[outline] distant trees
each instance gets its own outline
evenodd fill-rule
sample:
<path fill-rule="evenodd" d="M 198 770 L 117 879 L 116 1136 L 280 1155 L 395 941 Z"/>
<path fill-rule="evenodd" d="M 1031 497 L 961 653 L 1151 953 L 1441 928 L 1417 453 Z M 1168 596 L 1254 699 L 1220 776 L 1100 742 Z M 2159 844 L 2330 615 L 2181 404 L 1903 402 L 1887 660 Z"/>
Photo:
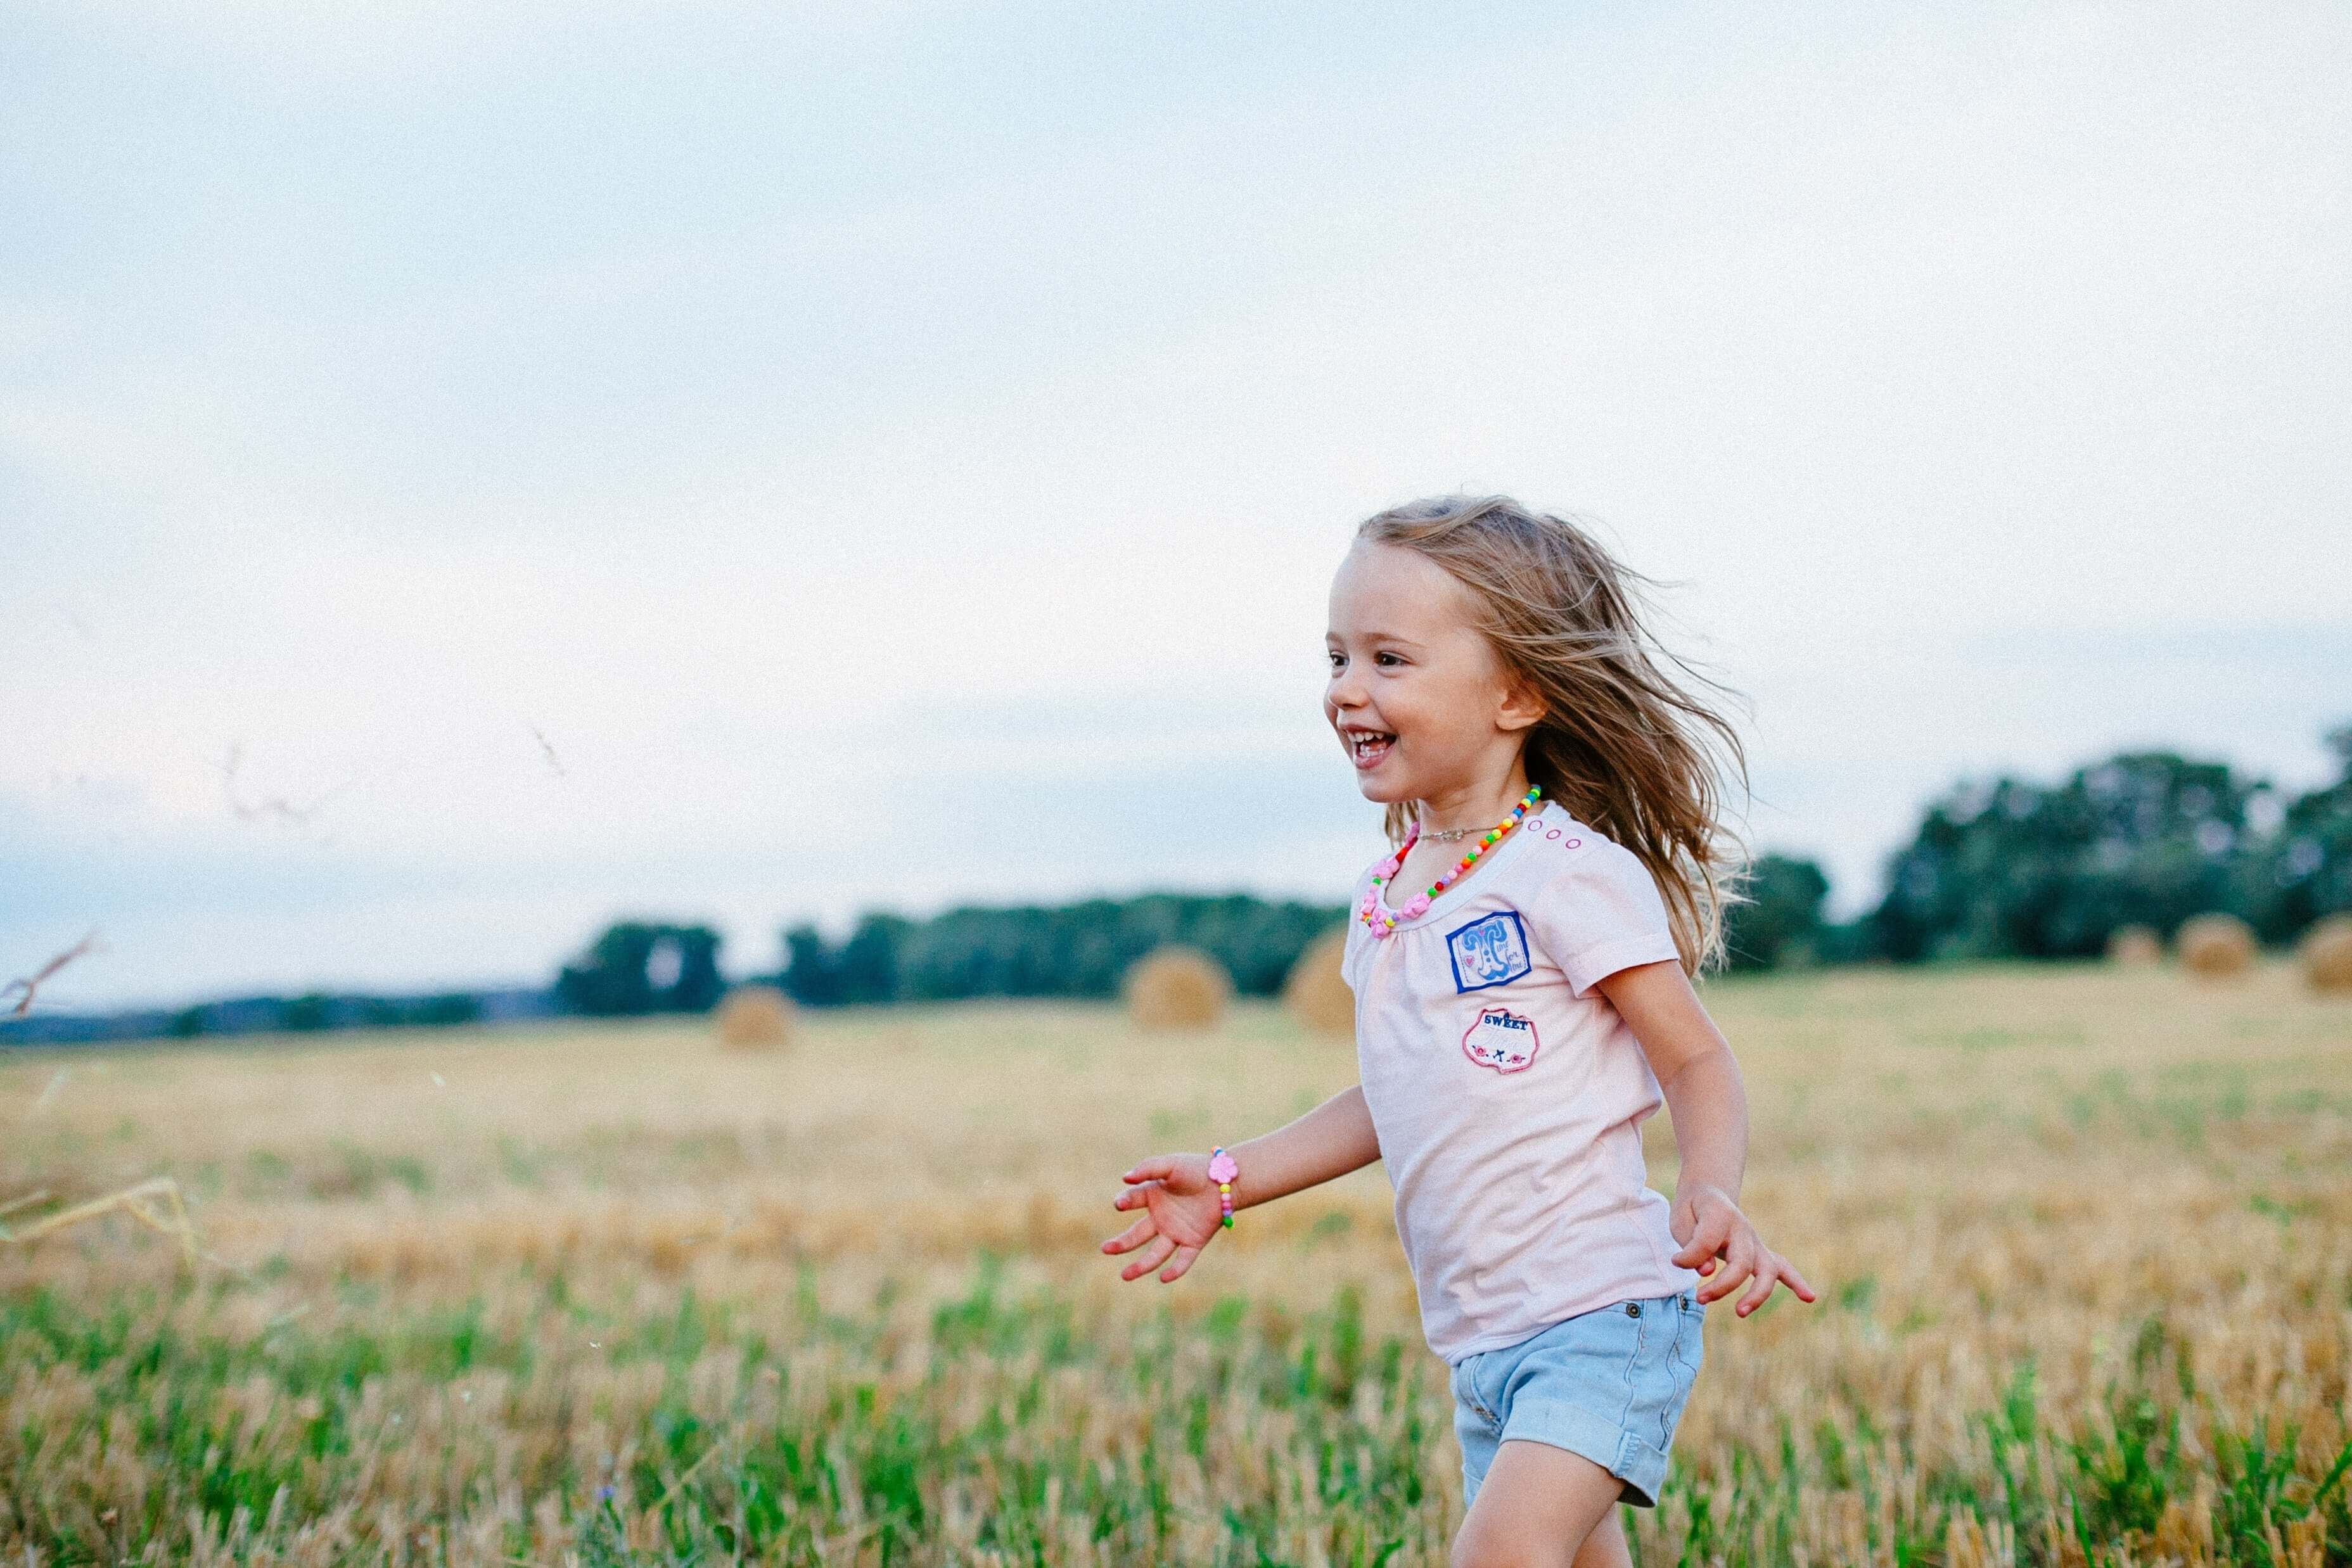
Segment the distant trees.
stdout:
<path fill-rule="evenodd" d="M 2336 783 L 2300 797 L 2286 807 L 2278 826 L 2254 857 L 2246 916 L 2265 939 L 2282 940 L 2294 936 L 2324 916 L 2352 910 L 2352 725 L 2334 730 L 2326 739 L 2337 758 L 2342 776 Z"/>
<path fill-rule="evenodd" d="M 1825 926 L 1823 909 L 1831 883 L 1816 862 L 1770 852 L 1752 862 L 1740 893 L 1744 901 L 1731 905 L 1725 916 L 1727 966 L 1735 972 L 1817 962 L 1828 956 L 1822 951 Z"/>
<path fill-rule="evenodd" d="M 2166 751 L 2130 751 L 2078 769 L 2055 784 L 2009 777 L 1957 784 L 1929 803 L 1909 841 L 1891 858 L 1882 900 L 1860 919 L 1838 925 L 1825 917 L 1830 882 L 1816 862 L 1780 852 L 1754 860 L 1725 921 L 1728 967 L 1737 973 L 1811 963 L 2085 957 L 2101 954 L 2116 928 L 2141 924 L 2168 936 L 2192 915 L 2220 911 L 2242 915 L 2268 941 L 2288 941 L 2321 916 L 2352 909 L 2352 726 L 2329 736 L 2343 777 L 2294 800 L 2225 764 Z M 1243 995 L 1275 995 L 1305 946 L 1347 917 L 1345 906 L 1235 895 L 1158 894 L 1066 904 L 956 908 L 922 920 L 869 912 L 836 944 L 805 922 L 783 931 L 784 966 L 777 982 L 799 1003 L 814 1007 L 986 998 L 1109 998 L 1135 960 L 1165 945 L 1197 946 L 1218 959 Z M 718 936 L 706 926 L 614 925 L 557 982 L 557 998 L 568 1010 L 614 1013 L 702 1009 L 718 998 Z"/>
<path fill-rule="evenodd" d="M 1958 786 L 1931 804 L 1911 842 L 1892 859 L 1885 898 L 1865 923 L 1875 951 L 1895 960 L 2093 956 L 2119 925 L 2144 925 L 2168 935 L 2189 916 L 2208 911 L 2238 914 L 2273 941 L 2291 937 L 2321 915 L 2352 907 L 2352 731 L 2329 737 L 2345 765 L 2344 779 L 2283 805 L 2269 784 L 2236 774 L 2226 763 L 2193 760 L 2168 752 L 2126 753 L 2078 770 L 2055 787 L 2012 779 Z"/>
<path fill-rule="evenodd" d="M 1756 859 L 1725 919 L 1728 967 L 1744 972 L 1809 963 L 2084 957 L 2100 954 L 2116 927 L 2143 924 L 2168 936 L 2191 915 L 2214 911 L 2241 915 L 2268 941 L 2289 940 L 2321 916 L 2352 908 L 2352 726 L 2329 736 L 2344 777 L 2293 800 L 2226 764 L 2163 751 L 2128 752 L 2078 769 L 2055 785 L 2008 777 L 1958 784 L 1929 803 L 1909 842 L 1892 857 L 1882 901 L 1858 921 L 1834 925 L 1824 915 L 1831 883 L 1816 862 L 1780 852 Z M 1235 895 L 1158 894 L 1068 904 L 957 908 L 922 920 L 869 912 L 836 944 L 805 922 L 783 931 L 784 966 L 777 982 L 798 1002 L 815 1007 L 984 998 L 1109 998 L 1137 958 L 1171 943 L 1204 949 L 1226 967 L 1241 995 L 1274 995 L 1308 942 L 1347 918 L 1345 906 Z M 569 1011 L 615 1014 L 708 1009 L 720 993 L 718 936 L 706 925 L 614 925 L 557 980 L 556 999 Z"/>
<path fill-rule="evenodd" d="M 724 988 L 717 961 L 723 938 L 708 925 L 677 925 L 632 921 L 608 925 L 578 960 L 561 968 L 554 990 L 566 1010 L 594 1016 L 624 1016 L 667 1012 L 699 1012 L 712 1008 Z"/>
<path fill-rule="evenodd" d="M 225 998 L 178 1009 L 146 1009 L 105 1014 L 39 1013 L 25 1019 L 0 1015 L 0 1046 L 79 1043 L 114 1040 L 180 1039 L 254 1034 L 446 1026 L 545 1016 L 554 1009 L 546 991 L 524 987 L 480 993 L 458 992 L 400 996 L 311 992 L 290 998 L 268 996 Z"/>
<path fill-rule="evenodd" d="M 310 992 L 282 1000 L 258 998 L 245 1005 L 257 1009 L 265 1020 L 259 1027 L 276 1031 L 311 1032 L 340 1030 L 419 1027 L 449 1027 L 476 1021 L 482 1014 L 481 998 L 468 993 L 446 993 L 408 997 L 391 997 Z M 194 1009 L 174 1016 L 172 1032 L 185 1035 L 218 1032 L 217 1023 L 208 1030 L 203 1009 Z"/>
<path fill-rule="evenodd" d="M 796 925 L 783 935 L 787 963 L 780 983 L 795 999 L 811 1006 L 990 997 L 1109 997 L 1130 965 L 1158 946 L 1178 943 L 1206 950 L 1229 970 L 1240 993 L 1275 994 L 1306 945 L 1346 917 L 1344 905 L 1265 901 L 1250 895 L 1201 896 L 1154 894 L 1121 901 L 1104 899 L 1061 906 L 965 907 L 919 922 L 887 915 L 868 915 L 839 947 L 830 946 L 812 925 Z"/>
<path fill-rule="evenodd" d="M 785 965 L 782 986 L 796 1000 L 810 1006 L 880 1003 L 899 999 L 900 953 L 915 923 L 887 914 L 870 914 L 863 917 L 839 948 L 830 947 L 814 925 L 799 925 L 784 933 Z"/>

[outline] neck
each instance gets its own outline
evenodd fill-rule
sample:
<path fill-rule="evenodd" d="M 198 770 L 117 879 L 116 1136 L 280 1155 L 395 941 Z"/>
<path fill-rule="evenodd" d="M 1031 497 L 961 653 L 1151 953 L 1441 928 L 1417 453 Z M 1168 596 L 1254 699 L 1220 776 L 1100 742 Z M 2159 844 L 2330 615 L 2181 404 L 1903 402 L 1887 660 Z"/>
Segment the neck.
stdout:
<path fill-rule="evenodd" d="M 1468 782 L 1454 789 L 1434 792 L 1417 802 L 1417 817 L 1424 831 L 1486 830 L 1508 816 L 1530 786 L 1522 762 L 1515 758 L 1508 769 L 1494 776 Z"/>

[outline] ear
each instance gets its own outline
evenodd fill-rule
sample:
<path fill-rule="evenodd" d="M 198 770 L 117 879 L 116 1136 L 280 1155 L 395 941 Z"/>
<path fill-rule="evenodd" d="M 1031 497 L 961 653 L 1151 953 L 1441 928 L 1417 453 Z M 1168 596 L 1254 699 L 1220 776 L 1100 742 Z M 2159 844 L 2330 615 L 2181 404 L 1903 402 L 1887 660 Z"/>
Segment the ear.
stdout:
<path fill-rule="evenodd" d="M 1533 727 L 1545 716 L 1545 704 L 1531 682 L 1515 673 L 1507 674 L 1496 716 L 1496 727 L 1507 733 L 1515 733 Z"/>

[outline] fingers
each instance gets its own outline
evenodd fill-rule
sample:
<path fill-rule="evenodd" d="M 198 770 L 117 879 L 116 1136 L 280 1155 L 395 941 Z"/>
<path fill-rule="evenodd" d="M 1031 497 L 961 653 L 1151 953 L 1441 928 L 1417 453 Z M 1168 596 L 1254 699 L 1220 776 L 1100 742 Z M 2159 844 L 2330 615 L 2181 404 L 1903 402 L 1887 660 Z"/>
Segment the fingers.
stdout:
<path fill-rule="evenodd" d="M 1801 1300 L 1810 1302 L 1817 1299 L 1813 1290 L 1787 1260 L 1767 1250 L 1762 1253 L 1752 1284 L 1738 1304 L 1736 1313 L 1744 1318 L 1759 1309 L 1770 1295 L 1776 1284 L 1785 1282 L 1790 1291 Z"/>
<path fill-rule="evenodd" d="M 1137 1218 L 1125 1231 L 1103 1242 L 1101 1249 L 1106 1254 L 1116 1254 L 1129 1251 L 1158 1234 L 1154 1218 L 1148 1213 Z"/>
<path fill-rule="evenodd" d="M 1201 1247 L 1187 1245 L 1180 1245 L 1175 1248 L 1173 1254 L 1166 1267 L 1161 1270 L 1159 1278 L 1161 1283 L 1171 1283 L 1184 1275 L 1200 1254 Z"/>
<path fill-rule="evenodd" d="M 1723 1267 L 1714 1271 L 1706 1283 L 1697 1289 L 1696 1299 L 1703 1303 L 1710 1303 L 1727 1295 L 1753 1275 L 1760 1249 L 1749 1234 L 1740 1234 L 1732 1238 L 1727 1245 Z"/>
<path fill-rule="evenodd" d="M 1157 1179 L 1163 1180 L 1174 1174 L 1178 1155 L 1158 1155 L 1144 1160 L 1126 1173 L 1123 1179 L 1131 1184 Z"/>
<path fill-rule="evenodd" d="M 1131 1281 L 1166 1263 L 1178 1245 L 1166 1235 L 1157 1235 L 1144 1252 L 1121 1270 L 1121 1281 Z"/>
<path fill-rule="evenodd" d="M 1125 1210 L 1144 1207 L 1148 1204 L 1150 1194 L 1162 1185 L 1155 1180 L 1147 1180 L 1139 1185 L 1123 1188 L 1114 1198 L 1114 1209 Z"/>
<path fill-rule="evenodd" d="M 1703 1274 L 1713 1272 L 1712 1261 L 1724 1248 L 1733 1228 L 1733 1217 L 1717 1209 L 1697 1224 L 1687 1242 L 1673 1256 L 1672 1260 L 1680 1267 L 1699 1270 Z"/>

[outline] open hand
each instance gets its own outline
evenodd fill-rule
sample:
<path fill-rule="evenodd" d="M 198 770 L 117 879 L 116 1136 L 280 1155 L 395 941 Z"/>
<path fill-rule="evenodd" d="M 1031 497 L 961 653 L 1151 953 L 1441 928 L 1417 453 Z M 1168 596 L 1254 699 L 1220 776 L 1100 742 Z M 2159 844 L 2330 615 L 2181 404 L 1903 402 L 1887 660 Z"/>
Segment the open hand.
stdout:
<path fill-rule="evenodd" d="M 1216 1185 L 1208 1178 L 1208 1155 L 1187 1154 L 1153 1156 L 1130 1169 L 1122 1179 L 1129 1185 L 1116 1197 L 1113 1207 L 1119 1210 L 1147 1209 L 1126 1230 L 1101 1244 L 1105 1254 L 1121 1254 L 1150 1244 L 1144 1253 L 1124 1267 L 1120 1279 L 1130 1281 L 1157 1268 L 1163 1284 L 1181 1278 L 1221 1228 L 1222 1212 Z"/>
<path fill-rule="evenodd" d="M 1791 1263 L 1764 1246 L 1752 1224 L 1725 1192 L 1712 1186 L 1697 1186 L 1678 1193 L 1670 1221 L 1673 1237 L 1683 1245 L 1671 1260 L 1678 1266 L 1695 1270 L 1708 1281 L 1695 1292 L 1699 1302 L 1708 1303 L 1728 1295 L 1745 1281 L 1749 1286 L 1736 1306 L 1736 1313 L 1743 1319 L 1763 1304 L 1778 1283 L 1784 1282 L 1799 1299 L 1810 1304 L 1818 1297 Z"/>

